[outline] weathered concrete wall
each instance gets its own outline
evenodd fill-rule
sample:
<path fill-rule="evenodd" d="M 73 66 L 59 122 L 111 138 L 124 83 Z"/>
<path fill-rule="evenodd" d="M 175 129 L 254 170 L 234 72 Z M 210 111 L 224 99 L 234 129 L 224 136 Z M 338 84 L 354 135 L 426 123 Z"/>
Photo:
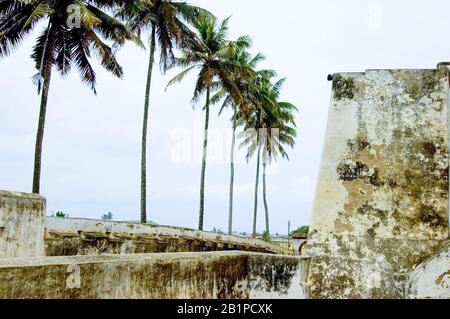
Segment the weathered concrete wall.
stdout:
<path fill-rule="evenodd" d="M 46 200 L 42 197 L 38 195 L 4 191 L 0 191 L 0 258 L 13 257 L 44 256 L 44 225 L 46 204 Z"/>
<path fill-rule="evenodd" d="M 190 252 L 236 250 L 280 254 L 293 254 L 293 252 L 276 245 L 253 239 L 198 231 L 194 230 L 171 227 L 136 224 L 82 219 L 67 219 L 51 217 L 47 217 L 46 221 L 45 242 L 47 256 L 93 255 L 104 254 L 158 253 L 165 252 Z"/>
<path fill-rule="evenodd" d="M 408 272 L 442 247 L 448 236 L 449 167 L 448 158 L 449 139 L 448 92 L 448 76 L 445 70 L 370 70 L 363 73 L 334 74 L 332 95 L 327 132 L 306 254 L 311 256 L 308 281 L 311 298 L 403 298 Z"/>
<path fill-rule="evenodd" d="M 251 254 L 249 260 L 249 279 L 250 285 L 249 298 L 252 299 L 305 299 L 307 295 L 307 292 L 301 283 L 305 281 L 306 272 L 305 261 L 301 257 L 291 258 L 273 255 Z"/>
<path fill-rule="evenodd" d="M 202 298 L 246 298 L 264 296 L 270 298 L 303 298 L 303 294 L 298 276 L 301 266 L 301 258 L 238 252 L 137 254 L 131 255 L 75 256 L 32 258 L 0 259 L 0 298 L 187 298 L 191 299 Z"/>
<path fill-rule="evenodd" d="M 426 299 L 431 298 L 435 299 L 440 298 L 450 298 L 450 241 L 445 247 L 429 260 L 418 266 L 411 274 L 408 281 L 406 296 L 407 298 L 416 299 Z"/>
<path fill-rule="evenodd" d="M 80 219 L 45 218 L 45 199 L 36 195 L 18 193 L 0 192 L 0 298 L 222 298 L 252 298 L 264 296 L 270 298 L 304 298 L 305 294 L 300 284 L 301 268 L 301 259 L 297 257 L 284 257 L 276 254 L 294 254 L 281 247 L 258 240 L 178 228 Z M 233 251 L 225 252 L 205 252 L 204 251 L 237 250 L 271 253 L 269 255 Z M 178 252 L 201 251 L 201 253 L 175 253 L 160 254 L 156 252 Z"/>

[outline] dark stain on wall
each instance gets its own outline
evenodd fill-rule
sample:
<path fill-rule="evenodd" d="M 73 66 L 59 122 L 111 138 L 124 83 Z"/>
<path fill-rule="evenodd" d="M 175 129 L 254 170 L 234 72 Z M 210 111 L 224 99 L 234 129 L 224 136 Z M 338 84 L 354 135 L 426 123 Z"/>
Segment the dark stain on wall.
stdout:
<path fill-rule="evenodd" d="M 338 74 L 334 76 L 333 81 L 333 88 L 334 96 L 336 100 L 349 99 L 353 99 L 355 95 L 355 93 L 356 87 L 353 79 L 351 78 L 346 78 L 343 76 L 339 74 Z"/>

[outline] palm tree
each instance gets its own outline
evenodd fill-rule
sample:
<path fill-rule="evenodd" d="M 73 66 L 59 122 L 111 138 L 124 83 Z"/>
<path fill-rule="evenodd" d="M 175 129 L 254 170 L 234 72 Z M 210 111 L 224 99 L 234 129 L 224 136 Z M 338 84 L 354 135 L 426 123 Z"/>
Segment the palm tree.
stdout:
<path fill-rule="evenodd" d="M 40 193 L 40 183 L 43 140 L 48 97 L 53 66 L 61 75 L 66 75 L 74 64 L 78 70 L 82 81 L 89 85 L 95 94 L 96 76 L 89 59 L 92 53 L 100 58 L 102 66 L 117 77 L 122 78 L 123 71 L 111 49 L 101 38 L 112 41 L 119 45 L 123 44 L 126 40 L 132 40 L 139 43 L 136 37 L 119 21 L 106 14 L 101 8 L 112 8 L 116 2 L 112 1 L 69 0 L 63 1 L 41 0 L 2 0 L 0 4 L 0 58 L 9 55 L 35 27 L 40 22 L 47 21 L 46 25 L 37 40 L 31 56 L 38 72 L 33 78 L 38 87 L 38 92 L 41 96 L 39 119 L 36 141 L 32 192 Z M 69 24 L 79 18 L 79 23 Z"/>
<path fill-rule="evenodd" d="M 204 9 L 183 2 L 166 0 L 135 0 L 133 1 L 128 1 L 118 10 L 117 15 L 122 18 L 128 21 L 130 26 L 133 31 L 140 35 L 143 31 L 149 31 L 150 35 L 150 48 L 145 93 L 141 148 L 141 194 L 140 205 L 141 223 L 147 223 L 147 143 L 150 93 L 153 69 L 156 47 L 160 48 L 160 65 L 164 73 L 174 61 L 173 47 L 187 38 L 192 37 L 192 33 L 186 25 L 185 22 L 191 23 L 199 18 L 200 14 L 213 16 Z"/>
<path fill-rule="evenodd" d="M 204 194 L 206 165 L 208 141 L 209 116 L 210 112 L 211 94 L 221 87 L 225 90 L 230 93 L 234 101 L 239 101 L 241 96 L 237 87 L 233 80 L 233 75 L 235 74 L 248 72 L 247 68 L 243 68 L 230 60 L 230 54 L 238 47 L 249 47 L 249 39 L 243 36 L 234 42 L 227 40 L 229 17 L 220 23 L 214 18 L 206 15 L 202 15 L 193 24 L 197 37 L 189 40 L 182 44 L 182 57 L 175 59 L 175 65 L 181 66 L 185 69 L 171 80 L 167 85 L 170 86 L 183 80 L 187 74 L 195 69 L 199 69 L 197 80 L 192 100 L 193 103 L 198 102 L 202 94 L 206 94 L 206 100 L 204 108 L 205 114 L 203 150 L 200 186 L 199 230 L 203 230 L 204 220 Z"/>
<path fill-rule="evenodd" d="M 238 117 L 238 111 L 242 114 L 248 114 L 252 92 L 251 87 L 257 74 L 255 70 L 257 63 L 264 59 L 264 56 L 260 53 L 253 57 L 245 48 L 239 48 L 232 53 L 230 60 L 243 68 L 247 68 L 252 74 L 239 74 L 233 75 L 233 79 L 242 97 L 241 101 L 234 101 L 233 96 L 224 89 L 222 88 L 210 101 L 214 104 L 224 100 L 219 115 L 220 115 L 225 108 L 231 106 L 233 110 L 232 123 L 232 138 L 230 160 L 230 172 L 229 195 L 229 207 L 228 230 L 228 234 L 231 235 L 233 231 L 233 208 L 234 186 L 234 165 L 235 153 L 236 133 Z"/>
<path fill-rule="evenodd" d="M 263 125 L 263 120 L 266 110 L 271 108 L 271 106 L 267 107 L 267 104 L 271 104 L 266 88 L 268 87 L 267 83 L 270 83 L 270 79 L 277 74 L 271 70 L 263 70 L 257 72 L 255 79 L 250 84 L 247 92 L 248 100 L 251 104 L 251 112 L 249 116 L 240 112 L 237 113 L 237 121 L 236 125 L 244 127 L 243 132 L 239 133 L 239 137 L 244 137 L 240 147 L 247 147 L 247 153 L 246 157 L 247 161 L 257 153 L 256 174 L 254 196 L 253 225 L 252 234 L 255 239 L 256 235 L 257 218 L 258 196 L 259 181 L 260 171 L 260 157 L 261 151 L 260 138 L 261 129 Z"/>
<path fill-rule="evenodd" d="M 263 197 L 265 212 L 266 229 L 265 233 L 270 235 L 269 218 L 269 213 L 267 201 L 266 171 L 267 165 L 279 155 L 289 158 L 283 146 L 286 145 L 293 147 L 296 134 L 295 123 L 293 112 L 297 110 L 293 104 L 286 102 L 281 102 L 278 100 L 284 79 L 278 81 L 274 84 L 271 83 L 271 79 L 275 74 L 271 71 L 262 71 L 257 79 L 256 84 L 259 90 L 253 96 L 252 102 L 254 106 L 252 114 L 245 120 L 241 119 L 239 123 L 244 126 L 244 131 L 241 135 L 244 139 L 241 145 L 247 147 L 247 160 L 257 153 L 254 204 L 253 227 L 253 237 L 256 237 L 257 212 L 260 169 L 260 161 L 263 160 Z"/>
<path fill-rule="evenodd" d="M 285 149 L 285 146 L 289 146 L 293 148 L 295 144 L 296 132 L 296 127 L 294 115 L 293 113 L 299 110 L 292 103 L 279 101 L 280 92 L 285 79 L 283 79 L 276 82 L 270 90 L 270 97 L 272 100 L 273 108 L 268 117 L 265 118 L 265 126 L 267 130 L 265 135 L 262 141 L 263 149 L 264 150 L 262 155 L 263 161 L 263 200 L 265 211 L 266 234 L 267 234 L 270 241 L 269 212 L 267 198 L 266 170 L 267 166 L 280 155 L 288 160 L 290 159 Z"/>

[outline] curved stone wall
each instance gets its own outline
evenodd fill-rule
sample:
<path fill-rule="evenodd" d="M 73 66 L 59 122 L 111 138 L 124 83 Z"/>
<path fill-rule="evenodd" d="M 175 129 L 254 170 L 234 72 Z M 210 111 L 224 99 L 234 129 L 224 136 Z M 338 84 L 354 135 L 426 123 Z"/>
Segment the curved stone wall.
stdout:
<path fill-rule="evenodd" d="M 233 250 L 290 255 L 295 253 L 277 245 L 255 239 L 232 236 L 173 227 L 148 225 L 83 219 L 71 219 L 51 217 L 47 217 L 45 225 L 45 250 L 47 256 L 93 255 L 104 254 L 158 253 L 165 252 L 192 252 Z"/>

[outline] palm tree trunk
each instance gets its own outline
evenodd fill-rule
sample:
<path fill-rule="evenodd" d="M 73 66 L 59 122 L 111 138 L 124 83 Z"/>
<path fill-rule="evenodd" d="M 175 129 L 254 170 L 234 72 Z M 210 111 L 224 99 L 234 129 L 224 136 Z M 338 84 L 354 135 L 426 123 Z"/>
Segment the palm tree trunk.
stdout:
<path fill-rule="evenodd" d="M 266 232 L 267 236 L 267 240 L 270 241 L 270 237 L 269 220 L 269 214 L 267 200 L 266 192 L 267 194 L 266 187 L 266 163 L 267 162 L 263 161 L 263 199 L 265 211 Z"/>
<path fill-rule="evenodd" d="M 45 125 L 46 113 L 48 98 L 49 88 L 51 80 L 51 65 L 46 73 L 43 85 L 41 99 L 38 127 L 36 139 L 35 150 L 35 156 L 34 167 L 32 192 L 36 194 L 40 194 L 40 178 L 41 174 L 42 154 L 42 150 L 44 133 Z"/>
<path fill-rule="evenodd" d="M 230 178 L 229 199 L 229 213 L 228 230 L 228 234 L 231 235 L 233 231 L 232 227 L 233 219 L 233 211 L 234 179 L 234 159 L 235 145 L 236 135 L 235 137 L 236 129 L 236 111 L 237 109 L 235 105 L 234 109 L 233 126 L 232 140 L 231 149 L 230 173 Z"/>
<path fill-rule="evenodd" d="M 203 230 L 204 218 L 204 198 L 205 176 L 206 166 L 207 152 L 208 140 L 209 118 L 210 92 L 210 88 L 208 88 L 206 96 L 205 113 L 204 139 L 203 144 L 203 149 L 202 166 L 201 170 L 200 193 L 200 198 L 199 221 L 199 230 Z"/>
<path fill-rule="evenodd" d="M 143 123 L 142 138 L 141 159 L 141 198 L 140 203 L 141 223 L 147 223 L 147 158 L 146 160 L 147 150 L 148 121 L 149 109 L 150 93 L 155 50 L 156 46 L 155 32 L 155 28 L 153 27 L 151 39 L 147 77 L 145 96 L 144 110 Z"/>
<path fill-rule="evenodd" d="M 257 158 L 256 177 L 255 186 L 254 203 L 254 207 L 253 226 L 253 238 L 257 237 L 256 236 L 257 216 L 258 196 L 259 177 L 260 165 L 260 160 L 261 146 L 259 143 L 258 150 Z"/>

